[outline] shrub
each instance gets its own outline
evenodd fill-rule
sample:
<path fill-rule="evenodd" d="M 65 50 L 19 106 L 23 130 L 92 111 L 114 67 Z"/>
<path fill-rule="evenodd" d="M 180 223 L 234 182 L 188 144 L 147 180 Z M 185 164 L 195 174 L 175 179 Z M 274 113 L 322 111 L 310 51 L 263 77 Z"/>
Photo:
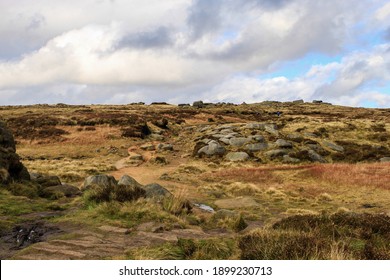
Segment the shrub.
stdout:
<path fill-rule="evenodd" d="M 306 232 L 287 231 L 275 230 L 267 230 L 262 229 L 258 230 L 255 230 L 239 238 L 239 247 L 241 250 L 241 259 L 248 260 L 260 259 L 279 260 L 315 259 L 323 258 L 320 254 L 322 248 L 327 245 L 322 240 L 317 238 L 314 234 Z"/>
<path fill-rule="evenodd" d="M 86 202 L 93 202 L 97 203 L 106 202 L 110 201 L 112 197 L 112 187 L 108 186 L 104 186 L 95 184 L 93 184 L 89 186 L 89 187 L 84 193 L 83 197 Z"/>
<path fill-rule="evenodd" d="M 146 192 L 145 191 L 145 190 L 138 186 L 133 186 L 119 185 L 114 189 L 113 198 L 117 201 L 122 202 L 136 200 L 141 197 L 144 197 Z"/>
<path fill-rule="evenodd" d="M 30 198 L 36 198 L 38 197 L 39 189 L 38 185 L 34 184 L 35 183 L 24 181 L 26 182 L 17 182 L 10 184 L 7 188 L 13 195 L 18 196 L 24 196 Z"/>

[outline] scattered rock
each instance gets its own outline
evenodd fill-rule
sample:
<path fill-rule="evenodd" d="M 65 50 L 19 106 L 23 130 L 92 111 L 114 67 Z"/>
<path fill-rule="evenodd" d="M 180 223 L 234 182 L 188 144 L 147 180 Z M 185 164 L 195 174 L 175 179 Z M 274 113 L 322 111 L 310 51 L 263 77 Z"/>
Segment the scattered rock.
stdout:
<path fill-rule="evenodd" d="M 145 191 L 146 192 L 145 195 L 147 198 L 155 198 L 167 196 L 171 196 L 172 194 L 166 189 L 160 185 L 156 183 L 151 183 L 153 184 L 149 184 L 142 187 Z"/>
<path fill-rule="evenodd" d="M 233 162 L 241 161 L 245 161 L 249 159 L 249 155 L 247 153 L 243 152 L 231 152 L 226 155 L 226 159 Z"/>
<path fill-rule="evenodd" d="M 325 140 L 322 141 L 323 146 L 324 146 L 332 150 L 339 152 L 344 152 L 344 148 L 341 146 L 329 141 Z"/>
<path fill-rule="evenodd" d="M 293 147 L 292 143 L 287 141 L 283 139 L 278 139 L 275 143 L 276 146 L 280 148 L 287 149 L 291 149 Z"/>

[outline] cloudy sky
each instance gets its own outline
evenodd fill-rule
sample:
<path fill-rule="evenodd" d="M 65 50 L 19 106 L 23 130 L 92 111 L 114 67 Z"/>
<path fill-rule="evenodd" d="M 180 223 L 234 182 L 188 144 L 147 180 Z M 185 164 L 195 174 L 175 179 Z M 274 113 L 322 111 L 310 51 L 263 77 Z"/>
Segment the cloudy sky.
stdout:
<path fill-rule="evenodd" d="M 301 0 L 79 0 L 0 0 L 0 105 L 48 103 L 89 104 L 122 104 L 141 101 L 147 102 L 162 101 L 173 103 L 188 103 L 198 100 L 213 102 L 253 103 L 268 100 L 286 101 L 300 99 L 307 101 L 318 99 L 342 105 L 372 107 L 390 107 L 390 2 L 383 0 L 329 0 L 323 1 Z"/>

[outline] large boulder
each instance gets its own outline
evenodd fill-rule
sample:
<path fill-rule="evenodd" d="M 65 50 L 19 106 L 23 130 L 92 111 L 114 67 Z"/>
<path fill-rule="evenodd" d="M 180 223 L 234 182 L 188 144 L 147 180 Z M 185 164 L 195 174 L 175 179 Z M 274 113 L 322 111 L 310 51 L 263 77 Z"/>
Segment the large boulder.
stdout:
<path fill-rule="evenodd" d="M 172 195 L 169 191 L 160 185 L 156 183 L 151 183 L 153 184 L 149 184 L 142 187 L 145 191 L 145 196 L 148 198 L 159 198 L 163 197 L 168 196 L 168 197 Z"/>
<path fill-rule="evenodd" d="M 20 181 L 21 180 L 30 180 L 29 174 L 27 170 L 21 162 L 19 157 L 16 153 L 16 148 L 15 141 L 11 132 L 1 121 L 0 123 L 0 184 L 5 184 L 12 180 Z"/>
<path fill-rule="evenodd" d="M 86 178 L 84 182 L 82 190 L 86 190 L 90 188 L 92 186 L 98 186 L 109 189 L 113 189 L 117 186 L 117 182 L 114 177 L 109 175 L 105 175 L 101 174 L 102 175 L 93 175 Z"/>
<path fill-rule="evenodd" d="M 133 178 L 131 176 L 127 175 L 123 175 L 120 179 L 119 178 L 118 185 L 131 186 L 138 187 L 142 187 L 142 185 Z"/>

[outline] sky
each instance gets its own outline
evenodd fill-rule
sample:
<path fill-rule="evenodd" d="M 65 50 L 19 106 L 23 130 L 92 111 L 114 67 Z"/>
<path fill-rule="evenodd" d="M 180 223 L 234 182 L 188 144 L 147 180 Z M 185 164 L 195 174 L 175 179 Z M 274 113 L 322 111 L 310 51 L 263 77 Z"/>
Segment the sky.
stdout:
<path fill-rule="evenodd" d="M 324 1 L 302 0 L 86 0 L 0 0 L 0 105 L 51 104 L 61 103 L 74 104 L 126 104 L 134 102 L 165 102 L 176 104 L 196 101 L 215 102 L 252 103 L 266 101 L 320 100 L 346 106 L 390 108 L 390 2 L 382 0 L 328 0 Z"/>

